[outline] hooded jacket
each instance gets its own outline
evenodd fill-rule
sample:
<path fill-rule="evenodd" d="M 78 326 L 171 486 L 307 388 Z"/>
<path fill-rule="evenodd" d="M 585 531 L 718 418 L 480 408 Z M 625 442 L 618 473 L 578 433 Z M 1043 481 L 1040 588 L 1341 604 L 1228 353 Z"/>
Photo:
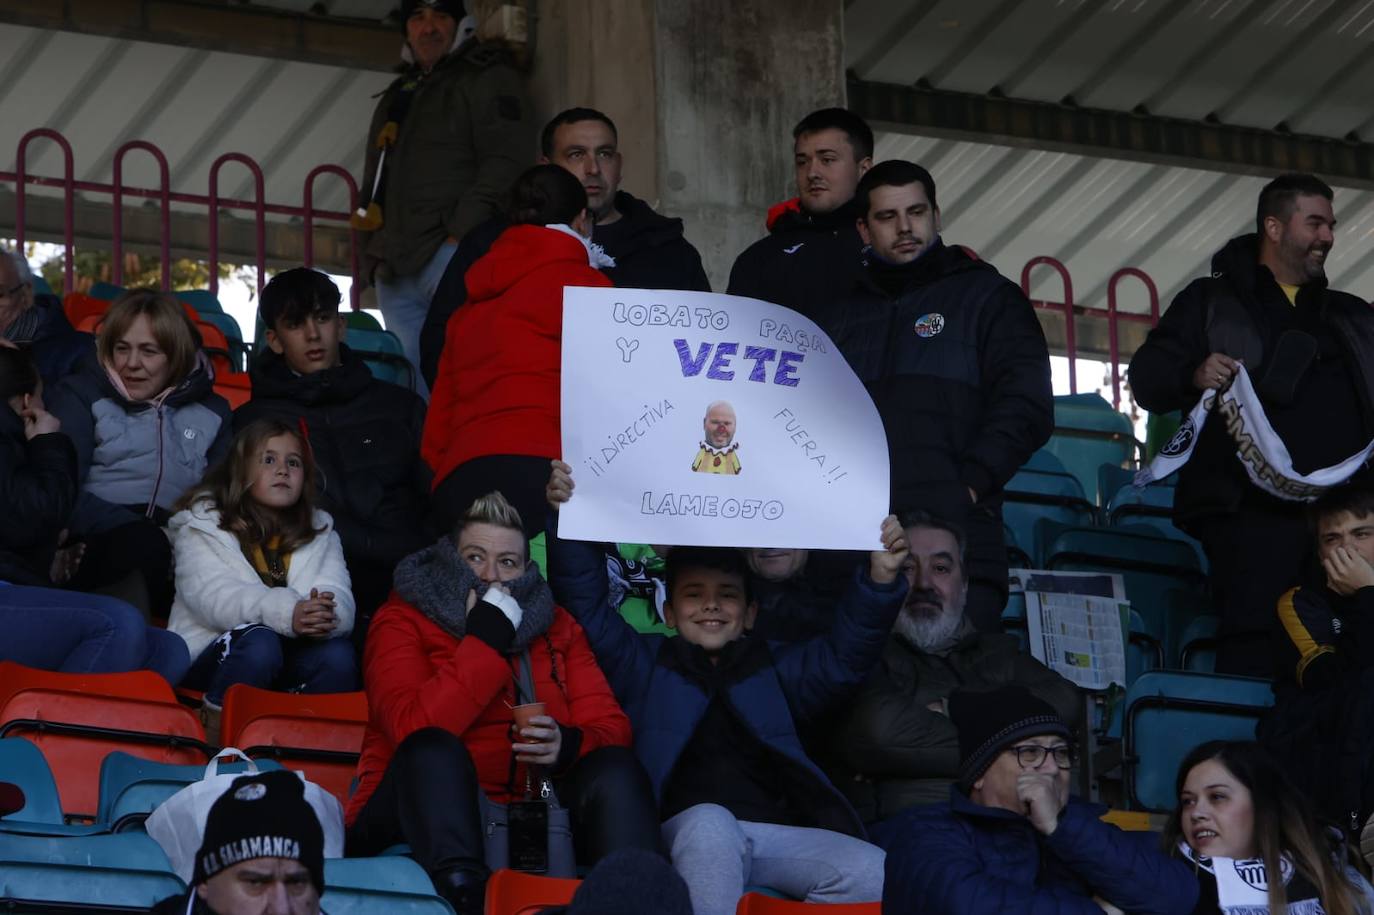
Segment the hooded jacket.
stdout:
<path fill-rule="evenodd" d="M 924 653 L 897 636 L 890 637 L 875 669 L 830 736 L 835 778 L 867 822 L 884 820 L 911 806 L 941 802 L 958 776 L 960 757 L 958 735 L 951 718 L 927 707 L 961 688 L 983 691 L 1007 684 L 1021 685 L 1054 707 L 1062 719 L 1075 728 L 1082 717 L 1082 700 L 1076 687 L 1022 650 L 1010 634 L 970 632 L 945 654 Z"/>
<path fill-rule="evenodd" d="M 424 428 L 421 454 L 433 470 L 436 487 L 459 465 L 478 457 L 501 454 L 553 458 L 561 455 L 560 395 L 563 289 L 567 286 L 611 286 L 610 280 L 589 265 L 587 250 L 578 240 L 560 231 L 534 225 L 516 225 L 508 228 L 466 274 L 469 301 L 450 319 L 444 349 Z"/>
<path fill-rule="evenodd" d="M 268 587 L 243 552 L 243 547 L 236 536 L 220 527 L 220 510 L 207 498 L 178 513 L 168 522 L 175 555 L 176 595 L 169 616 L 168 629 L 183 637 L 193 660 L 219 635 L 243 624 L 263 624 L 285 638 L 295 638 L 292 622 L 296 603 L 309 597 L 312 589 L 333 592 L 338 623 L 330 638 L 347 636 L 352 629 L 355 608 L 348 570 L 329 514 L 316 510 L 312 521 L 318 533 L 312 540 L 291 552 L 285 587 Z"/>
<path fill-rule="evenodd" d="M 471 40 L 439 61 L 416 89 L 396 139 L 387 154 L 382 227 L 368 235 L 365 251 L 372 262 L 385 264 L 385 276 L 408 276 L 419 272 L 449 236 L 460 240 L 473 228 L 496 213 L 508 188 L 526 165 L 534 140 L 534 127 L 522 80 L 506 51 Z M 415 78 L 420 68 L 411 66 L 381 94 L 367 133 L 364 175 L 359 187 L 371 191 L 381 156 L 375 141 L 387 120 L 393 98 L 405 80 Z"/>
<path fill-rule="evenodd" d="M 1071 797 L 1052 835 L 1042 836 L 1026 817 L 1007 810 L 980 806 L 952 787 L 948 803 L 919 808 L 904 815 L 889 828 L 882 911 L 894 915 L 919 912 L 943 915 L 982 915 L 993 912 L 1014 915 L 1101 915 L 1102 909 L 1092 898 L 1097 895 L 1129 914 L 1189 915 L 1197 901 L 1200 887 L 1189 865 L 1160 851 L 1154 832 L 1126 832 L 1098 819 L 1106 809 Z"/>
<path fill-rule="evenodd" d="M 360 559 L 391 567 L 427 543 L 421 527 L 430 474 L 418 455 L 425 410 L 424 402 L 414 393 L 373 378 L 367 364 L 345 345 L 340 346 L 340 365 L 307 375 L 297 375 L 278 354 L 264 349 L 251 368 L 253 398 L 234 412 L 233 423 L 236 433 L 256 419 L 271 417 L 301 428 L 308 441 L 323 486 L 317 504 L 330 514 L 349 561 Z"/>
<path fill-rule="evenodd" d="M 698 251 L 684 238 L 682 220 L 666 217 L 654 211 L 647 203 L 622 191 L 616 193 L 615 204 L 622 217 L 614 223 L 594 226 L 592 241 L 617 262 L 616 266 L 604 269 L 604 273 L 618 287 L 711 291 Z M 490 249 L 493 242 L 508 225 L 504 216 L 497 216 L 472 230 L 460 243 L 437 288 L 421 333 L 421 366 L 427 382 L 433 388 L 449 318 L 468 298 L 465 276 L 469 268 Z"/>
<path fill-rule="evenodd" d="M 99 533 L 169 509 L 187 491 L 202 479 L 207 469 L 226 454 L 232 437 L 228 402 L 213 391 L 213 371 L 202 353 L 194 370 L 159 404 L 129 400 L 115 388 L 102 364 L 93 354 L 78 373 L 65 378 L 48 399 L 49 410 L 61 421 L 62 431 L 75 445 L 82 488 L 70 526 L 74 533 Z"/>
<path fill-rule="evenodd" d="M 813 215 L 802 210 L 786 208 L 770 222 L 769 235 L 753 244 L 738 256 L 732 268 L 727 289 L 728 294 L 756 298 L 790 308 L 814 320 L 822 310 L 842 300 L 851 293 L 862 272 L 862 241 L 856 228 L 857 208 L 852 201 L 827 214 Z"/>
<path fill-rule="evenodd" d="M 48 571 L 60 531 L 66 526 L 77 497 L 78 484 L 76 455 L 70 439 L 60 432 L 39 435 L 30 440 L 25 438 L 23 422 L 7 405 L 0 405 L 0 517 L 7 520 L 0 524 L 0 581 L 21 585 L 51 587 Z"/>
<path fill-rule="evenodd" d="M 359 762 L 357 787 L 346 807 L 345 820 L 352 825 L 381 780 L 398 745 L 414 731 L 441 726 L 461 739 L 472 757 L 483 792 L 499 804 L 511 800 L 515 766 L 511 749 L 512 707 L 518 702 L 515 683 L 521 650 L 528 648 L 535 695 L 564 732 L 557 770 L 601 747 L 629 745 L 631 725 L 613 696 L 580 628 L 562 608 L 551 607 L 551 615 L 537 618 L 527 610 L 517 630 L 495 606 L 480 599 L 466 615 L 464 635 L 458 639 L 421 608 L 464 606 L 438 553 L 455 551 L 451 541 L 443 541 L 406 559 L 397 571 L 397 594 L 374 615 L 364 652 L 364 676 L 370 713 Z"/>
<path fill-rule="evenodd" d="M 32 309 L 37 314 L 37 324 L 28 339 L 16 338 L 11 342 L 28 344 L 34 361 L 46 388 L 52 389 L 66 376 L 78 370 L 82 364 L 94 351 L 94 335 L 74 330 L 64 313 L 61 300 L 55 295 L 34 294 Z"/>
<path fill-rule="evenodd" d="M 1128 379 L 1139 404 L 1152 412 L 1190 411 L 1203 394 L 1191 382 L 1194 371 L 1214 351 L 1243 360 L 1270 421 L 1288 449 L 1299 473 L 1331 465 L 1361 450 L 1374 436 L 1374 309 L 1355 296 L 1329 289 L 1324 281 L 1314 281 L 1299 288 L 1295 304 L 1291 304 L 1268 268 L 1259 264 L 1258 235 L 1252 234 L 1232 239 L 1212 259 L 1212 276 L 1194 280 L 1178 295 L 1131 360 Z M 1208 422 L 1190 459 L 1180 470 L 1174 502 L 1174 521 L 1186 530 L 1193 521 L 1234 511 L 1246 500 L 1272 506 L 1278 501 L 1253 487 L 1236 455 L 1236 445 L 1221 422 Z M 1295 383 L 1276 384 L 1269 375 L 1281 337 L 1288 332 L 1302 333 L 1316 341 L 1316 354 Z"/>
<path fill-rule="evenodd" d="M 674 771 L 704 723 L 717 722 L 723 708 L 735 725 L 733 732 L 752 738 L 751 754 L 771 761 L 767 771 L 792 804 L 795 817 L 808 825 L 863 837 L 863 827 L 852 807 L 805 753 L 796 726 L 831 711 L 858 687 L 876 659 L 906 593 L 906 581 L 900 576 L 888 585 L 875 584 L 861 570 L 837 608 L 835 625 L 828 635 L 797 643 L 766 642 L 745 636 L 730 645 L 713 669 L 701 649 L 678 638 L 639 634 L 610 606 L 603 548 L 591 543 L 561 540 L 551 528 L 547 535 L 549 576 L 555 592 L 583 627 L 610 684 L 633 724 L 635 752 L 649 775 L 658 803 L 680 798 L 684 790 Z M 684 791 L 696 791 L 695 801 L 727 804 L 741 788 L 706 776 L 691 778 Z M 713 763 L 713 770 L 727 775 L 739 770 L 722 758 Z M 701 784 L 717 784 L 720 790 L 712 796 L 701 793 Z M 738 755 L 731 746 L 721 746 L 721 755 Z M 703 757 L 700 746 L 691 746 L 694 757 Z"/>

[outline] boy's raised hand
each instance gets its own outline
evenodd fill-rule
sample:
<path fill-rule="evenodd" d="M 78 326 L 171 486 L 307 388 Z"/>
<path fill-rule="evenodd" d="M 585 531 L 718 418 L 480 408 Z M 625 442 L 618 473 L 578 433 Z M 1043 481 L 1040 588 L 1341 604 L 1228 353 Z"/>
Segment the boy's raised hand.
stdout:
<path fill-rule="evenodd" d="M 551 463 L 551 472 L 549 480 L 546 486 L 546 498 L 552 510 L 558 511 L 563 503 L 567 502 L 571 497 L 575 485 L 571 476 L 571 466 L 560 460 L 554 459 Z"/>
<path fill-rule="evenodd" d="M 894 514 L 890 515 L 883 520 L 881 533 L 884 549 L 872 552 L 870 556 L 870 578 L 877 584 L 889 584 L 900 574 L 909 552 L 905 531 Z"/>
<path fill-rule="evenodd" d="M 1328 577 L 1328 583 L 1331 590 L 1342 596 L 1348 596 L 1365 587 L 1374 586 L 1374 569 L 1362 556 L 1346 547 L 1338 547 L 1322 560 L 1323 567 Z"/>

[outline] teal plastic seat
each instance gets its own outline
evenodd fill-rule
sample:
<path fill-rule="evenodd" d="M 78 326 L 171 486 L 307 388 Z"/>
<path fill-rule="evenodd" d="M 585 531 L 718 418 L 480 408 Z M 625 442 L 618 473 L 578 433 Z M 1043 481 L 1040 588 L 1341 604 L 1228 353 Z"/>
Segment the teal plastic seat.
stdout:
<path fill-rule="evenodd" d="M 1098 394 L 1079 394 L 1054 397 L 1055 430 L 1045 449 L 1060 459 L 1070 473 L 1078 479 L 1085 492 L 1096 492 L 1099 467 L 1104 464 L 1128 468 L 1136 463 L 1139 451 L 1131 421 Z"/>
<path fill-rule="evenodd" d="M 384 330 L 383 326 L 372 314 L 365 310 L 343 310 L 349 334 L 345 335 L 345 342 L 348 342 L 349 336 L 355 330 L 377 331 L 379 332 Z"/>
<path fill-rule="evenodd" d="M 1178 615 L 1170 609 L 1188 606 L 1188 593 L 1201 598 L 1205 580 L 1195 553 L 1188 544 L 1161 536 L 1149 527 L 1122 527 L 1106 528 L 1046 526 L 1043 533 L 1046 539 L 1045 568 L 1054 570 L 1118 573 L 1122 575 L 1127 597 L 1134 609 L 1139 612 L 1149 632 L 1166 648 L 1166 657 L 1172 656 L 1167 649 L 1176 635 L 1170 624 Z"/>
<path fill-rule="evenodd" d="M 387 857 L 325 860 L 325 890 L 320 906 L 331 915 L 368 915 L 379 912 L 398 913 L 405 915 L 453 915 L 453 910 L 446 901 L 434 894 L 433 885 L 421 867 L 409 857 Z"/>
<path fill-rule="evenodd" d="M 1181 669 L 1199 673 L 1213 673 L 1215 669 L 1217 643 L 1220 621 L 1218 616 L 1208 614 L 1194 617 L 1185 627 L 1179 637 L 1179 657 L 1178 664 Z"/>
<path fill-rule="evenodd" d="M 1093 521 L 1095 510 L 1077 479 L 1068 473 L 1055 456 L 1040 451 L 1007 483 L 1004 492 L 1003 523 L 1013 534 L 1015 545 L 1037 566 L 1042 566 L 1045 559 L 1043 532 L 1046 523 L 1070 526 L 1090 525 Z"/>
<path fill-rule="evenodd" d="M 1172 809 L 1178 800 L 1173 793 L 1177 771 L 1184 757 L 1198 744 L 1215 739 L 1254 740 L 1256 724 L 1273 702 L 1272 686 L 1267 680 L 1176 671 L 1145 671 L 1127 689 L 1123 727 L 1123 767 L 1127 796 L 1134 808 L 1162 812 Z"/>
<path fill-rule="evenodd" d="M 1099 470 L 1099 492 L 1106 508 L 1105 515 L 1108 524 L 1114 526 L 1149 526 L 1163 536 L 1189 544 L 1198 556 L 1200 567 L 1205 573 L 1208 567 L 1205 553 L 1200 542 L 1175 526 L 1173 520 L 1174 476 L 1139 489 L 1133 485 L 1134 471 L 1103 465 Z"/>
<path fill-rule="evenodd" d="M 94 283 L 87 293 L 91 297 L 108 301 L 114 301 L 127 290 L 124 287 L 103 281 L 99 281 Z"/>
<path fill-rule="evenodd" d="M 161 900 L 185 892 L 185 887 L 172 871 L 163 850 L 150 838 L 140 833 L 53 838 L 0 833 L 0 900 L 2 909 L 20 911 L 71 911 L 76 905 L 103 911 L 145 911 Z"/>
<path fill-rule="evenodd" d="M 89 835 L 105 831 L 101 827 L 88 825 L 69 825 L 65 821 L 55 780 L 40 748 L 24 737 L 0 738 L 0 779 L 17 785 L 24 792 L 25 806 L 18 811 L 0 819 L 0 832 L 44 836 L 70 836 Z"/>
<path fill-rule="evenodd" d="M 222 305 L 215 295 L 208 290 L 182 290 L 175 293 L 176 297 L 181 301 L 191 306 L 199 315 L 204 316 L 211 314 L 225 314 Z"/>
<path fill-rule="evenodd" d="M 199 781 L 205 776 L 205 767 L 197 765 L 178 765 L 151 761 L 120 751 L 107 754 L 101 765 L 99 779 L 99 806 L 97 822 L 116 832 L 142 828 L 143 821 L 156 807 L 189 784 Z M 247 772 L 247 763 L 237 762 L 220 762 L 217 771 L 224 775 Z M 255 762 L 260 771 L 282 768 L 273 760 L 260 760 Z"/>
<path fill-rule="evenodd" d="M 224 334 L 229 346 L 228 356 L 235 372 L 242 372 L 250 350 L 243 338 L 241 329 L 234 317 L 226 313 L 207 312 L 203 313 L 198 312 L 201 320 L 216 327 Z"/>
<path fill-rule="evenodd" d="M 349 347 L 360 354 L 376 378 L 414 391 L 414 373 L 409 361 L 405 358 L 403 346 L 395 335 L 387 331 L 373 331 L 350 328 L 344 340 Z"/>
<path fill-rule="evenodd" d="M 48 282 L 40 274 L 34 274 L 32 279 L 33 293 L 43 295 L 56 295 Z"/>

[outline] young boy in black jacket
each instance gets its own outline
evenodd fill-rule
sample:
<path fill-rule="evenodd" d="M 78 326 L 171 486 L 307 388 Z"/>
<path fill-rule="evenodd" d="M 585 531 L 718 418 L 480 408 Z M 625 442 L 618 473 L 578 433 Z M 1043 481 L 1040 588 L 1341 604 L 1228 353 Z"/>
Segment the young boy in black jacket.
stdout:
<path fill-rule="evenodd" d="M 652 782 L 671 859 L 689 885 L 695 915 L 730 915 L 746 884 L 764 885 L 813 902 L 863 902 L 881 899 L 883 852 L 866 841 L 858 815 L 803 751 L 796 723 L 812 720 L 852 694 L 878 658 L 905 596 L 906 582 L 900 571 L 907 557 L 905 532 L 891 515 L 882 524 L 883 549 L 873 552 L 837 605 L 834 627 L 826 635 L 795 643 L 769 642 L 746 634 L 758 610 L 749 593 L 749 570 L 739 550 L 677 546 L 668 554 L 666 618 L 678 636 L 640 635 L 610 606 L 603 546 L 559 539 L 552 523 L 548 535 L 548 577 L 557 599 L 580 623 L 612 688 L 634 727 L 634 748 Z M 572 496 L 571 467 L 555 460 L 547 492 L 554 510 Z"/>
<path fill-rule="evenodd" d="M 352 638 L 360 651 L 371 615 L 389 593 L 396 563 L 429 543 L 423 525 L 430 473 L 418 451 L 426 406 L 419 396 L 398 386 L 375 379 L 363 359 L 343 344 L 347 323 L 339 311 L 340 291 L 325 274 L 302 266 L 277 274 L 262 291 L 259 310 L 268 346 L 251 365 L 252 399 L 233 413 L 235 432 L 263 416 L 282 419 L 300 428 L 311 448 L 323 490 L 317 505 L 331 514 L 341 539 L 357 606 Z"/>

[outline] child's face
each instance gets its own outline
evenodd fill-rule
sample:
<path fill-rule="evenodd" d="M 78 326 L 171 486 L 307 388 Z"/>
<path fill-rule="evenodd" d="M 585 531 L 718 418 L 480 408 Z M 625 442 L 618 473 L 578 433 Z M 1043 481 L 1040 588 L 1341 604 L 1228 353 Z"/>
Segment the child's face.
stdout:
<path fill-rule="evenodd" d="M 301 443 L 296 436 L 283 434 L 267 439 L 257 457 L 257 473 L 250 488 L 250 495 L 258 504 L 271 508 L 283 509 L 295 505 L 301 496 L 305 474 L 304 458 L 301 452 Z"/>
<path fill-rule="evenodd" d="M 711 652 L 715 652 L 742 635 L 745 629 L 753 626 L 757 610 L 756 605 L 747 601 L 744 581 L 739 574 L 708 568 L 688 568 L 676 574 L 671 598 L 664 606 L 665 621 L 676 629 L 680 637 Z"/>
<path fill-rule="evenodd" d="M 340 360 L 339 344 L 343 340 L 346 322 L 342 315 L 336 312 L 315 311 L 298 324 L 291 324 L 284 318 L 276 319 L 273 328 L 267 330 L 266 339 L 272 351 L 283 357 L 289 368 L 299 374 L 306 375 L 337 366 Z"/>

